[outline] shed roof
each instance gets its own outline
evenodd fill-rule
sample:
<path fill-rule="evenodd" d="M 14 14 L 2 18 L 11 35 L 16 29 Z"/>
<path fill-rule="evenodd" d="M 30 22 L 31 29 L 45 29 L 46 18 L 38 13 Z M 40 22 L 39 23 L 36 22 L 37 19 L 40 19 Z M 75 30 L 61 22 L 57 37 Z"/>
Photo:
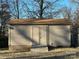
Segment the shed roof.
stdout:
<path fill-rule="evenodd" d="M 15 25 L 21 25 L 34 24 L 55 24 L 58 25 L 56 24 L 61 25 L 70 25 L 72 23 L 68 20 L 64 19 L 13 19 L 9 21 L 8 24 Z"/>

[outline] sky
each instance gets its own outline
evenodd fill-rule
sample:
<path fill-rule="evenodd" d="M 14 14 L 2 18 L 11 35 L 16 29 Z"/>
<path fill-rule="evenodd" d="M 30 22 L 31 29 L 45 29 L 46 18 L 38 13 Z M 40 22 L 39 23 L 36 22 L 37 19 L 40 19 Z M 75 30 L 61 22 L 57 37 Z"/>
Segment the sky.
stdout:
<path fill-rule="evenodd" d="M 60 1 L 56 3 L 57 7 L 57 8 L 61 8 L 61 6 L 64 7 L 62 6 L 67 6 L 69 9 L 71 6 L 69 2 L 69 0 L 58 0 Z M 35 6 L 34 8 L 31 4 L 33 3 L 32 0 L 28 1 L 30 0 L 24 0 L 24 2 L 27 2 L 29 7 L 31 10 L 35 8 Z M 53 2 L 55 0 L 47 0 Z"/>
<path fill-rule="evenodd" d="M 33 4 L 33 0 L 19 0 L 19 4 L 20 12 L 20 18 L 27 18 L 23 16 L 25 15 L 27 16 L 29 15 L 26 15 L 28 13 L 22 12 L 25 10 L 22 10 L 26 8 L 27 7 L 22 5 L 23 2 L 28 4 L 26 5 L 28 6 L 30 11 L 37 9 L 36 8 L 36 6 L 33 6 L 34 2 Z M 56 6 L 56 9 L 64 7 L 64 6 L 70 8 L 74 11 L 76 9 L 76 5 L 75 5 L 72 3 L 71 5 L 70 0 L 59 0 L 59 2 L 57 2 L 55 6 Z M 53 2 L 55 0 L 46 0 L 49 1 Z M 11 1 L 12 0 L 10 0 L 10 1 Z M 11 6 L 11 8 L 12 8 L 12 7 Z M 61 15 L 60 14 L 60 16 L 61 16 Z"/>
<path fill-rule="evenodd" d="M 76 9 L 76 5 L 73 4 L 75 3 L 71 3 L 70 4 L 71 0 L 58 0 L 60 1 L 56 3 L 57 8 L 60 8 L 65 6 L 66 7 L 67 7 L 73 11 L 77 10 Z M 33 0 L 28 1 L 30 0 L 21 0 L 23 1 L 27 3 L 28 3 L 28 5 L 30 9 L 31 10 L 35 10 L 35 8 L 36 7 L 32 6 L 33 2 Z M 55 0 L 47 0 L 53 2 Z M 60 14 L 60 16 L 61 16 L 61 15 Z"/>

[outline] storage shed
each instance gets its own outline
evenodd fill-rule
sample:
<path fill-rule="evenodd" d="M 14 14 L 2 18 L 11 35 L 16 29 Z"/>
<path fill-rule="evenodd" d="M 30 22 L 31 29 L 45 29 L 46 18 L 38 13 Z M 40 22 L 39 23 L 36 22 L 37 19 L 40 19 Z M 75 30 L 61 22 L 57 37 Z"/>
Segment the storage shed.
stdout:
<path fill-rule="evenodd" d="M 28 47 L 34 48 L 43 47 L 47 47 L 48 45 L 56 47 L 57 46 L 70 46 L 71 39 L 70 41 L 71 37 L 70 29 L 71 25 L 70 21 L 69 21 L 65 19 L 14 19 L 12 20 L 11 20 L 8 22 L 10 26 L 8 31 L 9 35 L 8 38 L 9 36 L 9 42 L 8 40 L 9 44 L 9 47 L 13 50 L 19 50 L 17 51 L 21 50 L 26 51 Z"/>

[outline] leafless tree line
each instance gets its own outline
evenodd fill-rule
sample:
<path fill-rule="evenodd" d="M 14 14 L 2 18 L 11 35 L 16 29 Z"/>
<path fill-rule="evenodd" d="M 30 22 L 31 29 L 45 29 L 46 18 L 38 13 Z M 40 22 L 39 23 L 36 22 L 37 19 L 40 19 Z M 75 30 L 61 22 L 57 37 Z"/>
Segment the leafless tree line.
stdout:
<path fill-rule="evenodd" d="M 5 0 L 10 6 L 9 10 L 10 10 L 12 17 L 13 18 L 23 18 L 21 17 L 28 18 L 51 18 L 55 17 L 56 14 L 57 16 L 58 10 L 57 11 L 57 12 L 52 11 L 55 10 L 57 8 L 57 4 L 56 6 L 57 2 L 61 1 L 59 0 L 55 0 L 51 2 L 52 1 L 46 0 L 32 0 L 28 1 L 30 0 L 24 1 L 26 0 L 22 1 L 24 0 Z"/>
<path fill-rule="evenodd" d="M 30 18 L 53 18 L 61 14 L 62 14 L 63 19 L 64 18 L 67 18 L 71 20 L 72 22 L 72 20 L 75 21 L 73 19 L 77 20 L 79 15 L 78 16 L 79 11 L 78 4 L 79 6 L 79 1 L 77 0 L 68 0 L 72 3 L 74 3 L 74 5 L 77 4 L 77 7 L 75 11 L 73 12 L 71 8 L 69 8 L 66 6 L 62 7 L 61 5 L 60 9 L 57 5 L 60 5 L 56 2 L 59 2 L 63 0 L 55 0 L 51 2 L 52 1 L 46 0 L 29 0 L 31 1 L 27 0 L 28 1 L 22 0 L 1 0 L 0 3 L 7 3 L 9 5 L 9 9 L 10 13 L 12 16 L 12 18 L 23 18 L 21 17 Z"/>

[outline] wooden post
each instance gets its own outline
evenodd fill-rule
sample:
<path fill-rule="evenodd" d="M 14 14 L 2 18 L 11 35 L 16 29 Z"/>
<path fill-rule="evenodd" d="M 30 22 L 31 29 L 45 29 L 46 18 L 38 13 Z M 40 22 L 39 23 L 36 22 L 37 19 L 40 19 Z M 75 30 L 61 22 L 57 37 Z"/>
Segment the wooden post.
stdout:
<path fill-rule="evenodd" d="M 49 25 L 47 25 L 46 28 L 46 36 L 47 42 L 47 46 L 49 46 Z"/>

